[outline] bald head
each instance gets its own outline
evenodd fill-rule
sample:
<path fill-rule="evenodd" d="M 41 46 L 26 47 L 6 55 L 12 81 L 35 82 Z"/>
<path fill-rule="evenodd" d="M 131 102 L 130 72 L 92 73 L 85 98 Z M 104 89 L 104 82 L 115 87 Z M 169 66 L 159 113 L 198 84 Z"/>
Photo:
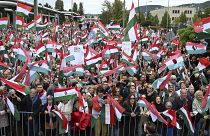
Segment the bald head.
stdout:
<path fill-rule="evenodd" d="M 180 94 L 181 94 L 181 98 L 184 99 L 188 98 L 187 97 L 187 90 L 185 89 L 181 89 Z"/>

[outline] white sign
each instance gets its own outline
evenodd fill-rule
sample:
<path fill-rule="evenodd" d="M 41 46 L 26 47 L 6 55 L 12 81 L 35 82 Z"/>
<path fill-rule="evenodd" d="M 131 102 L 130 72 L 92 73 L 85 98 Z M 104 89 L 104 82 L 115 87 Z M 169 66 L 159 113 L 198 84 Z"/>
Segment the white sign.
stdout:
<path fill-rule="evenodd" d="M 77 45 L 75 46 L 70 46 L 68 49 L 70 53 L 70 55 L 73 55 L 75 59 L 76 60 L 71 61 L 70 63 L 71 65 L 75 65 L 84 64 L 84 52 L 83 45 Z"/>
<path fill-rule="evenodd" d="M 132 46 L 131 42 L 122 42 L 122 49 L 127 55 L 131 56 L 132 47 L 130 46 Z"/>

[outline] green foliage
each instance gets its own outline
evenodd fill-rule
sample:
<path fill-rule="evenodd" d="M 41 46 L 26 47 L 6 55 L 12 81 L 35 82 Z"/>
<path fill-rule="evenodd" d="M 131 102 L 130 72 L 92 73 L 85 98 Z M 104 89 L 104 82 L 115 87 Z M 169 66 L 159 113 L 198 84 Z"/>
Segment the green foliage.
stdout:
<path fill-rule="evenodd" d="M 166 28 L 167 26 L 167 20 L 168 20 L 168 27 L 170 27 L 171 21 L 170 15 L 169 15 L 167 11 L 163 14 L 165 15 L 162 17 L 161 26 Z M 168 19 L 167 19 L 167 18 L 168 18 Z"/>
<path fill-rule="evenodd" d="M 140 22 L 140 24 L 144 22 L 145 21 L 145 17 L 143 13 L 142 12 L 138 12 L 140 13 L 137 13 L 137 20 L 139 24 Z"/>
<path fill-rule="evenodd" d="M 186 15 L 182 12 L 180 16 L 179 17 L 179 22 L 182 24 L 187 23 L 187 19 Z"/>
<path fill-rule="evenodd" d="M 74 2 L 72 11 L 76 13 L 78 12 L 78 8 L 77 3 Z"/>
<path fill-rule="evenodd" d="M 79 11 L 78 11 L 80 15 L 84 15 L 84 11 L 83 4 L 81 1 L 79 4 Z"/>
<path fill-rule="evenodd" d="M 199 14 L 195 14 L 192 19 L 193 21 L 193 23 L 201 19 L 202 18 L 197 15 Z"/>
<path fill-rule="evenodd" d="M 120 0 L 115 0 L 113 4 L 112 5 L 112 14 L 113 12 L 112 17 L 115 22 L 118 22 L 122 23 L 123 22 L 122 17 L 123 19 L 123 2 Z"/>
<path fill-rule="evenodd" d="M 157 26 L 159 24 L 159 20 L 157 15 L 155 15 L 152 20 L 155 25 Z"/>
<path fill-rule="evenodd" d="M 109 24 L 110 20 L 114 20 L 114 22 L 122 24 L 123 20 L 123 2 L 120 0 L 115 0 L 114 3 L 112 3 L 108 0 L 105 0 L 103 4 L 102 3 L 103 8 L 102 9 L 102 13 L 99 17 L 101 20 L 103 24 Z M 126 10 L 125 15 L 127 21 L 127 18 L 129 14 L 128 10 L 127 12 Z"/>
<path fill-rule="evenodd" d="M 189 42 L 192 41 L 190 42 L 194 41 L 194 40 L 196 36 L 195 31 L 194 33 L 194 28 L 192 26 L 188 26 L 188 27 L 181 29 L 178 30 L 178 33 L 180 37 L 181 45 L 183 47 L 184 47 L 186 42 Z"/>
<path fill-rule="evenodd" d="M 55 9 L 60 11 L 64 11 L 64 5 L 62 0 L 56 0 L 55 5 Z"/>

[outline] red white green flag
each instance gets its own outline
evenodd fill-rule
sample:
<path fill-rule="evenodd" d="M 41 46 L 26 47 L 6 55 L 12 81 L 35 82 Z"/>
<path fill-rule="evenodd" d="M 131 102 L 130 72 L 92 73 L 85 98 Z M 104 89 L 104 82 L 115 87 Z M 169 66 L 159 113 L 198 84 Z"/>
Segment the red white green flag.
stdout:
<path fill-rule="evenodd" d="M 17 4 L 16 14 L 23 17 L 27 17 L 31 11 L 32 9 L 33 8 L 29 6 L 19 2 Z"/>
<path fill-rule="evenodd" d="M 2 17 L 4 18 L 0 18 L 0 28 L 7 28 L 8 22 L 8 17 Z"/>
<path fill-rule="evenodd" d="M 16 25 L 19 29 L 19 26 L 21 29 L 24 25 L 24 18 L 23 18 L 20 16 L 16 16 Z"/>

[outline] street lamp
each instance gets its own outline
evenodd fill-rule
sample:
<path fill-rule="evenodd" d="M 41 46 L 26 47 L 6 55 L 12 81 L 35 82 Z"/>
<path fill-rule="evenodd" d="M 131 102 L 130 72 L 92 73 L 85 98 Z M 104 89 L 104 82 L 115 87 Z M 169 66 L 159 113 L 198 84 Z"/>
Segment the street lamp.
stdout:
<path fill-rule="evenodd" d="M 153 1 L 146 1 L 146 9 L 145 20 L 147 20 L 147 3 L 151 2 Z"/>

